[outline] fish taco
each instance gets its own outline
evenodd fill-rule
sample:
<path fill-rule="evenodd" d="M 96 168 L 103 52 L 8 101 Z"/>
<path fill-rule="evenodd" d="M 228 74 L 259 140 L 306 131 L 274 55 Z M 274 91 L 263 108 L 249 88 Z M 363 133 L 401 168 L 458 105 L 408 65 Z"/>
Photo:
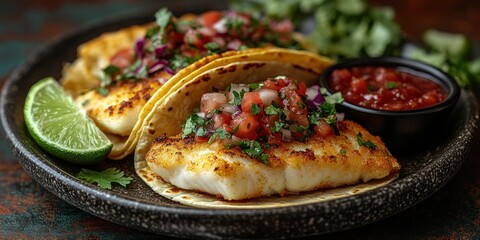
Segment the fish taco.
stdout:
<path fill-rule="evenodd" d="M 87 114 L 115 145 L 109 155 L 109 159 L 121 159 L 133 152 L 138 137 L 137 133 L 144 119 L 156 102 L 165 95 L 172 86 L 195 70 L 216 59 L 251 52 L 257 52 L 272 46 L 285 48 L 302 49 L 309 46 L 299 34 L 293 33 L 293 26 L 289 20 L 276 21 L 265 17 L 257 18 L 245 13 L 230 11 L 211 11 L 198 15 L 186 14 L 178 18 L 174 16 L 166 9 L 161 9 L 155 14 L 156 22 L 122 29 L 116 32 L 106 33 L 79 46 L 77 59 L 71 64 L 67 64 L 64 69 L 62 83 L 65 89 L 76 98 L 77 103 L 85 110 Z"/>
<path fill-rule="evenodd" d="M 344 118 L 343 114 L 335 112 L 335 104 L 342 100 L 340 95 L 323 97 L 321 88 L 316 84 L 322 71 L 332 64 L 332 60 L 305 51 L 271 48 L 263 51 L 251 52 L 216 59 L 204 65 L 177 82 L 156 104 L 146 117 L 141 128 L 134 158 L 136 172 L 154 191 L 167 198 L 192 206 L 218 208 L 258 208 L 288 206 L 328 200 L 360 193 L 386 184 L 397 177 L 400 166 L 396 159 L 392 156 L 379 137 L 374 136 L 361 126 Z"/>

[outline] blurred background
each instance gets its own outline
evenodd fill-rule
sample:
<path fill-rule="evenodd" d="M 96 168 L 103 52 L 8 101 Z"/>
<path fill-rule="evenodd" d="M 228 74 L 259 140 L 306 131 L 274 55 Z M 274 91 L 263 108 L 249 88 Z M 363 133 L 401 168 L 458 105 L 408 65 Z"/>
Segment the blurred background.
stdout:
<path fill-rule="evenodd" d="M 28 175 L 15 160 L 4 137 L 0 137 L 0 239 L 152 239 L 156 236 L 122 227 L 102 220 L 69 205 L 45 190 Z M 34 1 L 20 0 L 0 0 L 0 88 L 14 69 L 24 62 L 32 51 L 68 32 L 80 26 L 109 16 L 147 9 L 156 9 L 166 1 L 152 0 L 39 0 Z M 435 195 L 416 206 L 393 217 L 374 224 L 328 237 L 335 239 L 354 236 L 358 239 L 371 239 L 388 236 L 392 239 L 480 239 L 480 179 L 479 175 L 480 165 L 476 158 L 480 153 L 480 142 L 477 138 L 470 157 L 458 175 Z M 474 42 L 480 42 L 480 1 L 462 0 L 407 0 L 399 1 L 371 0 L 370 4 L 392 7 L 396 14 L 395 18 L 404 34 L 411 40 L 420 41 L 425 30 L 432 28 L 448 32 L 464 34 Z M 6 136 L 1 127 L 0 136 Z M 288 0 L 277 3 L 286 4 Z M 198 0 L 195 4 L 203 4 Z"/>

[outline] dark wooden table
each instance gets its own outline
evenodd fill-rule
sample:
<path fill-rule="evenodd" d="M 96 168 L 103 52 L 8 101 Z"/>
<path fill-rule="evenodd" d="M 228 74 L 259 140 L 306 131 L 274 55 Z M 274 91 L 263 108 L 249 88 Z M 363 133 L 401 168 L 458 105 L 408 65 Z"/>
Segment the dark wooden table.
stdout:
<path fill-rule="evenodd" d="M 33 180 L 19 165 L 8 147 L 2 127 L 0 129 L 0 239 L 150 239 L 167 238 L 123 227 L 98 218 L 74 207 L 54 196 Z M 407 210 L 389 218 L 360 228 L 322 236 L 327 239 L 480 239 L 480 141 L 478 137 L 465 164 L 453 179 L 439 191 L 421 203 Z M 32 50 L 76 26 L 107 15 L 139 9 L 158 2 L 151 0 L 84 1 L 78 0 L 65 1 L 55 0 L 33 1 L 18 0 L 14 1 L 0 0 L 0 88 L 11 71 L 20 64 Z M 414 39 L 420 39 L 421 34 L 425 29 L 434 27 L 443 30 L 464 33 L 476 41 L 480 41 L 480 1 L 455 1 L 415 0 L 393 1 L 373 0 L 375 4 L 393 6 L 397 13 L 397 18 L 403 30 Z"/>

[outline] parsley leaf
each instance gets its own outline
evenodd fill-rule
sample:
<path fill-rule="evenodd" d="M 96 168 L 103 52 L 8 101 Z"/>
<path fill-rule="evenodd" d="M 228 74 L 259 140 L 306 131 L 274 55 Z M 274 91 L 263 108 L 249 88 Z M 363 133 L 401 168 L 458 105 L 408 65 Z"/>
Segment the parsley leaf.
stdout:
<path fill-rule="evenodd" d="M 357 135 L 357 141 L 360 146 L 364 146 L 369 148 L 376 151 L 377 147 L 373 142 L 369 141 L 371 140 L 365 141 L 363 138 L 361 133 L 359 132 Z"/>
<path fill-rule="evenodd" d="M 82 168 L 78 176 L 81 179 L 89 183 L 97 183 L 97 187 L 98 186 L 105 189 L 112 189 L 112 183 L 117 183 L 124 187 L 126 187 L 134 179 L 125 175 L 124 177 L 124 172 L 119 170 L 115 168 L 109 168 L 104 170 L 100 172 Z"/>

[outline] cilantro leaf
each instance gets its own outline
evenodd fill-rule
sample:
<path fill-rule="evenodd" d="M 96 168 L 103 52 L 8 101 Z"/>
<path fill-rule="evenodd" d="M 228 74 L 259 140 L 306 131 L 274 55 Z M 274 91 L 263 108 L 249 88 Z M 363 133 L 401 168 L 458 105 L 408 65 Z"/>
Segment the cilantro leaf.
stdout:
<path fill-rule="evenodd" d="M 325 101 L 330 104 L 335 104 L 343 102 L 344 100 L 340 92 L 338 92 L 333 94 L 329 96 L 327 96 L 325 97 Z"/>
<path fill-rule="evenodd" d="M 210 138 L 209 137 L 208 143 L 210 144 L 215 140 L 217 136 L 221 139 L 224 139 L 228 137 L 229 135 L 228 133 L 225 129 L 221 128 L 217 128 Z"/>
<path fill-rule="evenodd" d="M 360 131 L 357 135 L 357 141 L 360 146 L 364 146 L 373 150 L 376 150 L 377 148 L 377 146 L 372 142 L 370 140 L 366 141 L 363 139 L 362 133 L 361 135 Z"/>
<path fill-rule="evenodd" d="M 163 8 L 161 9 L 155 13 L 156 22 L 160 28 L 159 32 L 162 34 L 169 23 L 172 17 L 172 13 L 166 8 Z"/>
<path fill-rule="evenodd" d="M 97 187 L 98 186 L 105 189 L 112 189 L 112 183 L 117 183 L 125 188 L 133 179 L 132 177 L 124 176 L 124 172 L 119 170 L 115 168 L 109 168 L 102 171 L 101 172 L 82 168 L 78 176 L 81 179 L 89 183 L 97 183 Z"/>
<path fill-rule="evenodd" d="M 241 105 L 243 97 L 246 91 L 243 89 L 242 88 L 240 92 L 234 91 L 232 91 L 232 93 L 234 97 L 229 103 L 235 105 Z"/>
<path fill-rule="evenodd" d="M 395 82 L 388 82 L 387 81 L 386 86 L 388 89 L 393 89 L 397 87 L 397 83 Z"/>
<path fill-rule="evenodd" d="M 251 110 L 251 114 L 255 116 L 256 115 L 260 114 L 261 110 L 260 106 L 258 105 L 260 104 L 252 104 L 251 107 L 250 112 Z"/>
<path fill-rule="evenodd" d="M 280 108 L 272 104 L 272 105 L 267 106 L 264 110 L 267 115 L 277 115 L 283 113 L 283 110 Z"/>
<path fill-rule="evenodd" d="M 182 138 L 186 138 L 188 136 L 193 133 L 196 133 L 198 127 L 202 127 L 208 124 L 208 121 L 201 117 L 196 113 L 192 113 L 190 116 L 182 126 Z M 204 129 L 202 130 L 198 129 L 198 132 L 200 132 L 200 134 L 207 134 L 202 131 L 207 131 Z"/>

